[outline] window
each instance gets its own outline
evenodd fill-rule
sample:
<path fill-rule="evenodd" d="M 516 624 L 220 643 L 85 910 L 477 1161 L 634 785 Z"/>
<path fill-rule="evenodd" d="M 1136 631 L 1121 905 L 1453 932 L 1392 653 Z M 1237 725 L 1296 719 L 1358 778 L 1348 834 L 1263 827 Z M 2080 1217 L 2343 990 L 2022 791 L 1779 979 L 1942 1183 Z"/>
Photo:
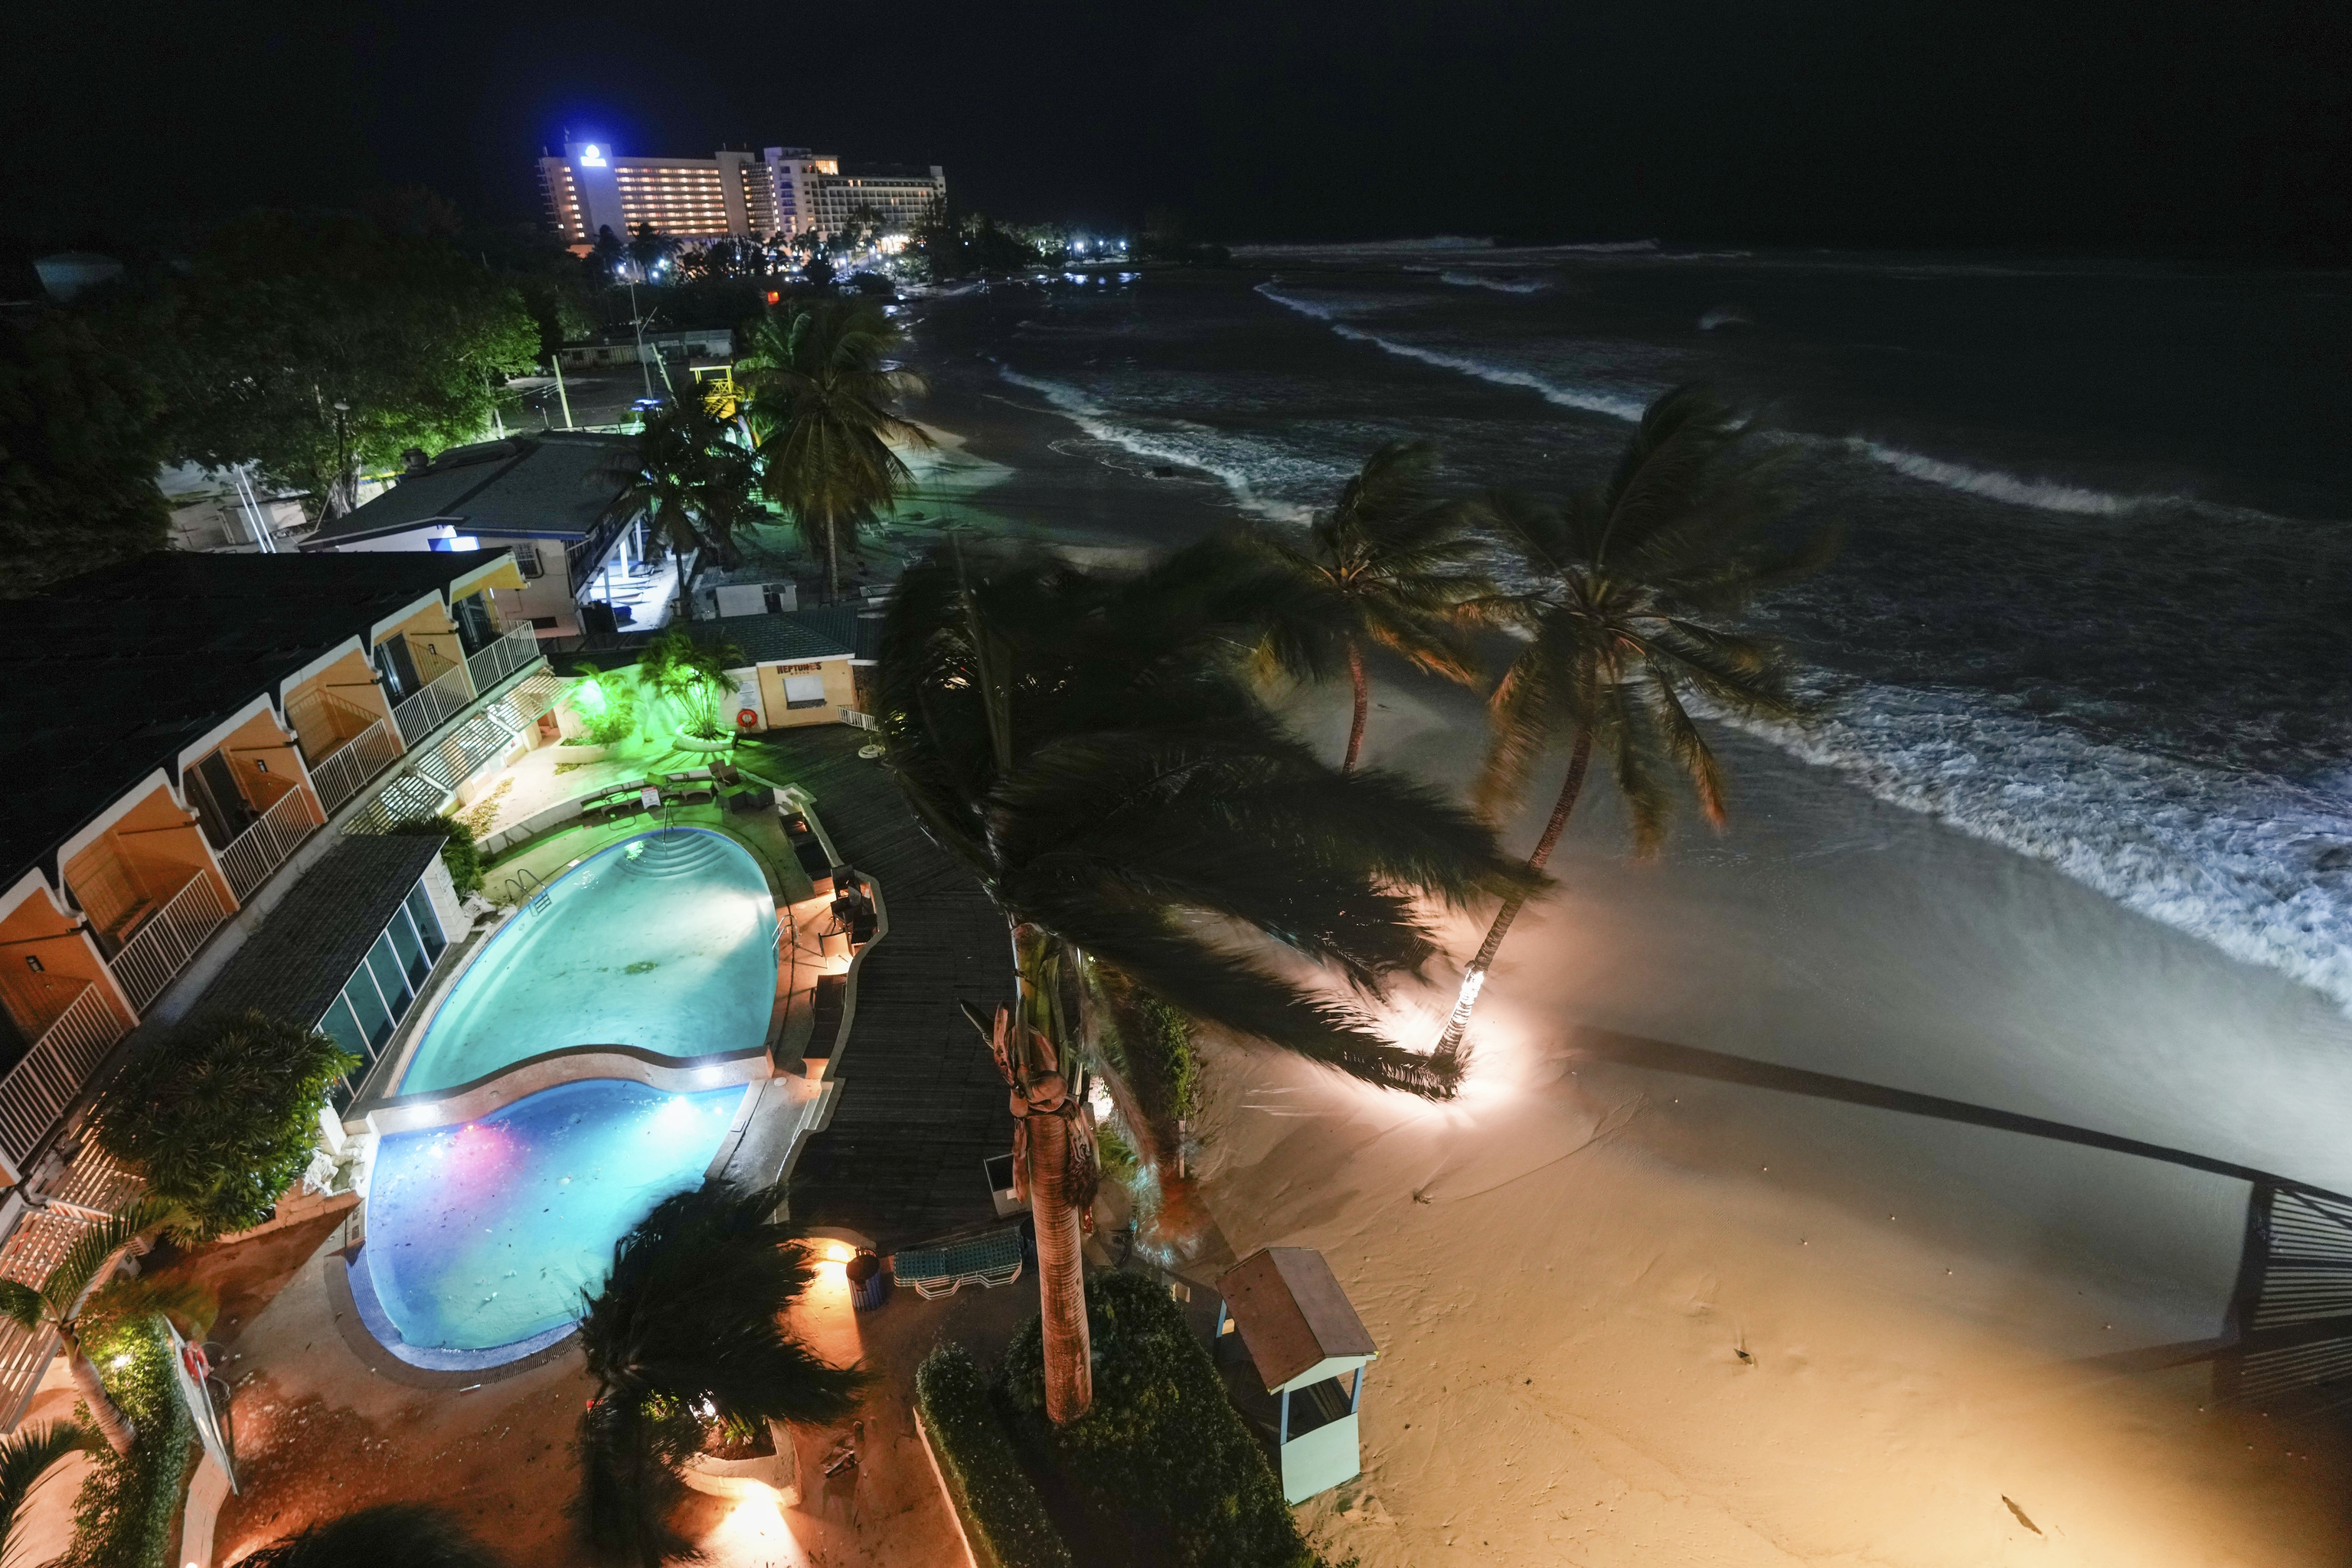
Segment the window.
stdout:
<path fill-rule="evenodd" d="M 826 701 L 821 667 L 817 665 L 786 666 L 783 677 L 787 708 L 796 710 L 824 706 Z"/>
<path fill-rule="evenodd" d="M 330 1098 L 338 1111 L 348 1106 L 362 1078 L 373 1068 L 415 1001 L 436 961 L 446 949 L 446 939 L 421 879 L 411 888 L 334 1001 L 318 1021 L 318 1026 L 362 1058 L 362 1067 L 341 1082 Z"/>

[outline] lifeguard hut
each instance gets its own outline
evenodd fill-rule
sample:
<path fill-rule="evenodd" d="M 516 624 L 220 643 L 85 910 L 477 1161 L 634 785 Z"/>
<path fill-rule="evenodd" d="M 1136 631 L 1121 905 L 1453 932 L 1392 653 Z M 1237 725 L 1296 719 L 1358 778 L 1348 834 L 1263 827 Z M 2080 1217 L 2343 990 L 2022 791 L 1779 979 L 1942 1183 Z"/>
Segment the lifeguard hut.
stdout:
<path fill-rule="evenodd" d="M 1379 1352 L 1321 1254 L 1307 1247 L 1268 1247 L 1251 1255 L 1223 1276 L 1217 1335 L 1221 1345 L 1228 1334 L 1237 1333 L 1267 1392 L 1277 1400 L 1276 1436 L 1284 1496 L 1293 1505 L 1360 1474 L 1359 1412 L 1368 1364 Z"/>

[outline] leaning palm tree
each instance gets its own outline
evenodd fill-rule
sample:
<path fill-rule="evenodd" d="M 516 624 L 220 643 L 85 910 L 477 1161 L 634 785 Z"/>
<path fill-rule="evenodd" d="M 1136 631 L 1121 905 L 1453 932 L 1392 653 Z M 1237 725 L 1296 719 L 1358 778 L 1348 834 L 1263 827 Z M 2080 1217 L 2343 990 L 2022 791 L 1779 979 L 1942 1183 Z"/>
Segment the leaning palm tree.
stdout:
<path fill-rule="evenodd" d="M 1287 734 L 1255 696 L 1237 656 L 1254 635 L 1226 590 L 1239 571 L 1226 541 L 1212 539 L 1133 578 L 1083 572 L 1045 555 L 931 553 L 901 576 L 878 659 L 887 763 L 929 835 L 971 868 L 1007 919 L 1016 1002 L 989 1029 L 1017 1117 L 1016 1167 L 1035 1222 L 1050 1418 L 1064 1424 L 1085 1413 L 1091 1397 L 1080 1252 L 1097 1163 L 1079 1077 L 1090 1051 L 1088 966 L 1099 965 L 1198 1019 L 1386 1086 L 1442 1097 L 1451 1089 L 1424 1059 L 1381 1038 L 1354 996 L 1378 997 L 1395 975 L 1416 973 L 1435 952 L 1415 902 L 1423 894 L 1453 903 L 1531 889 L 1539 879 L 1506 858 L 1485 826 L 1433 793 L 1381 772 L 1338 773 Z M 1245 951 L 1270 939 L 1338 987 L 1279 974 Z"/>
<path fill-rule="evenodd" d="M 90 1433 L 68 1421 L 22 1428 L 0 1440 L 0 1563 L 7 1563 L 16 1519 L 33 1489 L 56 1464 L 71 1453 L 91 1451 L 97 1440 Z"/>
<path fill-rule="evenodd" d="M 762 486 L 767 496 L 792 513 L 805 548 L 825 562 L 828 595 L 839 595 L 839 554 L 845 539 L 854 543 L 857 524 L 888 507 L 912 477 L 889 443 L 928 447 L 929 435 L 897 413 L 899 398 L 923 389 L 919 376 L 887 365 L 884 356 L 898 342 L 898 331 L 874 304 L 830 299 L 786 315 L 762 318 L 735 365 L 736 381 L 750 391 L 748 419 L 759 441 Z"/>
<path fill-rule="evenodd" d="M 1751 546 L 1751 531 L 1783 510 L 1790 498 L 1771 481 L 1777 458 L 1747 456 L 1738 448 L 1755 426 L 1735 417 L 1705 388 L 1685 386 L 1652 403 L 1610 479 L 1576 493 L 1560 510 L 1500 495 L 1490 505 L 1496 529 L 1538 583 L 1529 591 L 1494 596 L 1471 607 L 1486 623 L 1515 628 L 1528 639 L 1490 699 L 1492 740 L 1475 799 L 1490 816 L 1519 801 L 1543 759 L 1562 742 L 1570 749 L 1566 774 L 1528 866 L 1545 867 L 1580 795 L 1596 751 L 1609 766 L 1628 811 L 1635 853 L 1647 856 L 1663 841 L 1671 810 L 1673 776 L 1686 778 L 1708 823 L 1724 825 L 1724 783 L 1718 760 L 1685 705 L 1688 693 L 1740 717 L 1782 719 L 1797 715 L 1781 652 L 1767 640 L 1733 631 L 1729 624 L 1759 591 L 1818 565 L 1832 543 L 1827 532 L 1792 554 Z M 1507 899 L 1470 964 L 1434 1055 L 1457 1061 L 1484 979 L 1526 899 Z"/>
<path fill-rule="evenodd" d="M 623 518 L 644 514 L 655 538 L 681 556 L 697 548 L 708 549 L 722 566 L 740 559 L 732 533 L 748 517 L 757 479 L 752 454 L 730 439 L 732 426 L 702 398 L 688 398 L 651 414 L 634 441 L 593 474 L 591 483 L 616 487 L 607 515 Z"/>
<path fill-rule="evenodd" d="M 601 1289 L 587 1299 L 579 1339 L 597 1390 L 581 1426 L 582 1490 L 575 1508 L 589 1544 L 599 1561 L 641 1568 L 692 1552 L 667 1521 L 683 1490 L 677 1467 L 715 1439 L 740 1439 L 776 1421 L 830 1423 L 850 1413 L 869 1379 L 860 1369 L 830 1366 L 787 1328 L 783 1317 L 814 1276 L 811 1253 L 791 1227 L 771 1220 L 782 1200 L 781 1188 L 747 1189 L 715 1180 L 665 1200 L 615 1246 L 612 1271 Z"/>
<path fill-rule="evenodd" d="M 1480 509 L 1437 494 L 1429 481 L 1438 453 L 1430 442 L 1412 441 L 1384 445 L 1344 485 L 1335 505 L 1316 516 L 1304 547 L 1265 535 L 1263 545 L 1291 581 L 1291 591 L 1276 598 L 1260 655 L 1265 664 L 1296 677 L 1319 681 L 1344 663 L 1353 688 L 1353 714 L 1342 767 L 1351 771 L 1358 762 L 1369 712 L 1369 687 L 1363 658 L 1368 645 L 1382 646 L 1426 672 L 1469 685 L 1477 679 L 1457 612 L 1465 601 L 1493 595 L 1494 584 L 1473 567 L 1486 548 L 1469 532 Z"/>
<path fill-rule="evenodd" d="M 502 1568 L 502 1559 L 463 1530 L 441 1510 L 424 1504 L 394 1502 L 360 1510 L 275 1540 L 241 1560 L 243 1568 Z"/>
<path fill-rule="evenodd" d="M 137 1200 L 121 1213 L 88 1226 L 68 1247 L 38 1289 L 13 1280 L 0 1279 L 0 1314 L 33 1331 L 54 1331 L 68 1359 L 68 1371 L 89 1411 L 92 1425 L 118 1456 L 128 1455 L 135 1434 L 131 1424 L 107 1392 L 95 1366 L 85 1352 L 80 1330 L 86 1313 L 113 1316 L 139 1305 L 132 1297 L 149 1293 L 144 1281 L 105 1282 L 123 1255 L 151 1235 L 180 1217 L 176 1206 L 151 1196 Z"/>

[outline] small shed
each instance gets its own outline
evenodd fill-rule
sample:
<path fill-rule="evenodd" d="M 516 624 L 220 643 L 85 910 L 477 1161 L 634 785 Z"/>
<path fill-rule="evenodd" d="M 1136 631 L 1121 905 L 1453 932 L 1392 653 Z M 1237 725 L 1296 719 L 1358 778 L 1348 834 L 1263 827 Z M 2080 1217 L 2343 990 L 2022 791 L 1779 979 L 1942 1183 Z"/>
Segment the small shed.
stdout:
<path fill-rule="evenodd" d="M 1278 1403 L 1276 1436 L 1285 1499 L 1294 1505 L 1360 1473 L 1359 1413 L 1367 1367 L 1379 1352 L 1320 1252 L 1307 1247 L 1268 1247 L 1253 1254 L 1223 1276 L 1217 1336 L 1237 1333 L 1266 1390 Z"/>

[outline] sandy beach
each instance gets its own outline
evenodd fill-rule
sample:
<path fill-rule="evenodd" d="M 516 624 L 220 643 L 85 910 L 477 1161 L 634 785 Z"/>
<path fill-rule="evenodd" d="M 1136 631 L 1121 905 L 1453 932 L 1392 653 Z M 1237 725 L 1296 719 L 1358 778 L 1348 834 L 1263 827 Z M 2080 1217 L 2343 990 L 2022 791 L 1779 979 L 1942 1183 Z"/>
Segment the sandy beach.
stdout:
<path fill-rule="evenodd" d="M 1323 1248 L 1383 1349 L 1366 1395 L 1366 1475 L 1307 1510 L 1324 1542 L 1371 1567 L 1445 1560 L 1501 1563 L 2316 1564 L 2344 1560 L 2344 1457 L 2332 1423 L 2294 1380 L 2217 1362 L 2212 1345 L 2260 1308 L 2263 1247 L 2248 1246 L 2251 1210 L 2299 1201 L 2261 1177 L 2352 1190 L 2352 1161 L 2330 1110 L 2352 1086 L 2352 1023 L 2321 994 L 2127 910 L 2044 865 L 1885 803 L 1753 737 L 1717 732 L 1733 780 L 1733 828 L 1717 837 L 1686 822 L 1660 859 L 1630 863 L 1607 792 L 1590 794 L 1553 865 L 1560 890 L 1523 916 L 1485 994 L 1468 1092 L 1445 1108 L 1384 1095 L 1272 1054 L 1213 1047 L 1202 1163 L 1208 1205 L 1236 1255 L 1270 1243 Z M 923 410 L 992 471 L 959 500 L 971 517 L 1020 517 L 1080 542 L 1175 542 L 1230 514 L 1208 475 L 1160 479 L 980 375 L 950 372 Z M 1368 759 L 1449 787 L 1467 783 L 1483 743 L 1475 698 L 1384 669 L 1377 684 Z M 1299 729 L 1336 755 L 1347 717 L 1336 690 L 1292 700 Z M 1399 999 L 1400 1038 L 1433 1033 L 1455 976 L 1433 972 L 1430 990 Z M 1548 797 L 1509 828 L 1514 845 L 1532 843 Z M 1479 921 L 1454 926 L 1453 952 L 1475 946 Z"/>

